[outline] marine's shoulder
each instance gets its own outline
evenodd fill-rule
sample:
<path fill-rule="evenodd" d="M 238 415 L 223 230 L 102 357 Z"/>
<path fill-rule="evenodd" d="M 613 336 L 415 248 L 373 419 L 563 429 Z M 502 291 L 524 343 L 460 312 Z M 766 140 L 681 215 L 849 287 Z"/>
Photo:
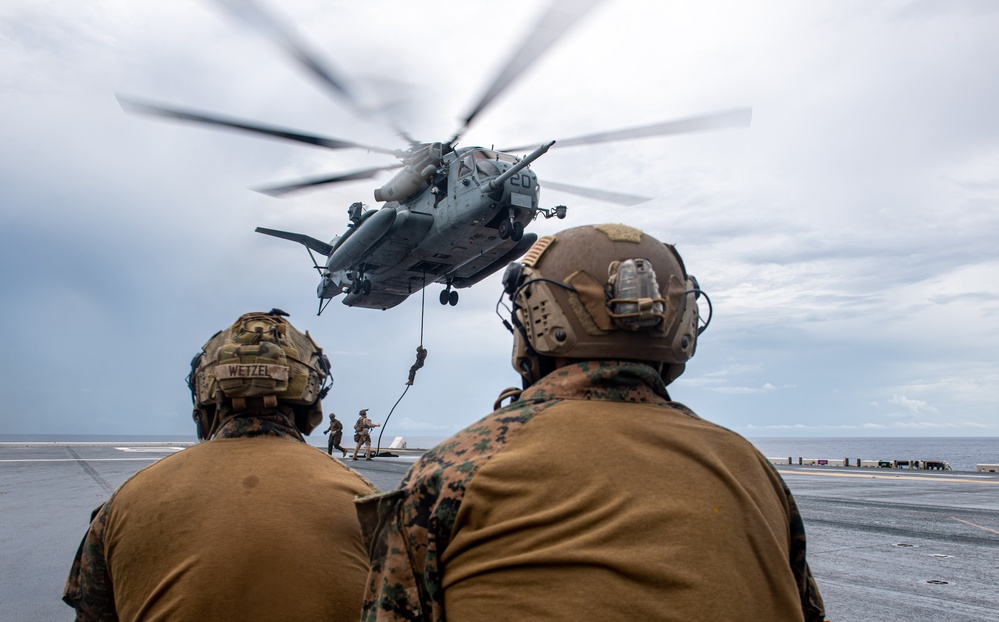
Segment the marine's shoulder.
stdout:
<path fill-rule="evenodd" d="M 463 429 L 425 453 L 411 468 L 404 481 L 444 477 L 464 479 L 471 476 L 478 467 L 494 455 L 503 450 L 522 428 L 538 414 L 559 402 L 550 400 L 519 400 L 493 412 Z"/>

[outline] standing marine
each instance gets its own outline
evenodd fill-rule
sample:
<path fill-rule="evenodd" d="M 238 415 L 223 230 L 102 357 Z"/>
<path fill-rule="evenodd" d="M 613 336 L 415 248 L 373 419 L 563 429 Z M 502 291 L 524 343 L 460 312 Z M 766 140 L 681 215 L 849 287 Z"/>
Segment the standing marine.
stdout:
<path fill-rule="evenodd" d="M 188 382 L 194 405 L 193 415 L 201 443 L 168 456 L 138 472 L 118 488 L 95 513 L 77 553 L 65 586 L 63 600 L 75 609 L 78 621 L 145 620 L 356 620 L 360 612 L 368 565 L 353 505 L 356 496 L 374 493 L 374 487 L 356 472 L 314 450 L 304 439 L 322 420 L 321 398 L 328 392 L 329 361 L 311 337 L 296 330 L 278 309 L 267 313 L 246 313 L 229 327 L 215 334 L 193 359 Z"/>
<path fill-rule="evenodd" d="M 623 224 L 576 227 L 538 240 L 520 261 L 509 264 L 502 283 L 510 305 L 514 368 L 523 379 L 523 391 L 511 390 L 514 400 L 425 453 L 411 468 L 397 490 L 358 501 L 358 513 L 372 563 L 361 620 L 660 620 L 683 621 L 716 620 L 823 621 L 824 607 L 806 560 L 804 524 L 791 493 L 773 466 L 744 437 L 703 419 L 668 395 L 666 386 L 682 374 L 707 323 L 700 321 L 697 298 L 707 299 L 673 247 Z M 592 438 L 602 438 L 606 451 L 593 452 Z"/>
<path fill-rule="evenodd" d="M 335 413 L 329 413 L 329 427 L 323 433 L 329 435 L 328 444 L 328 455 L 331 455 L 334 448 L 342 451 L 342 457 L 346 457 L 347 450 L 340 445 L 343 433 L 343 424 L 336 418 Z"/>
<path fill-rule="evenodd" d="M 380 427 L 379 423 L 373 423 L 371 419 L 367 417 L 368 408 L 359 410 L 359 416 L 354 426 L 355 433 L 354 439 L 357 444 L 353 453 L 353 460 L 358 460 L 358 453 L 362 445 L 366 445 L 365 456 L 365 460 L 372 460 L 371 449 L 371 441 L 370 430 L 376 427 Z"/>

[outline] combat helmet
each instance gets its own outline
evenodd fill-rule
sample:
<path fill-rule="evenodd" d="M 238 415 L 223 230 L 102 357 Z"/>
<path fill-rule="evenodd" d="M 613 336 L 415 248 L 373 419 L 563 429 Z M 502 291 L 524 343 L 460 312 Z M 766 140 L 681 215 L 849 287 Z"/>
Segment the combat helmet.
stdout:
<path fill-rule="evenodd" d="M 244 314 L 229 327 L 215 334 L 192 360 L 190 374 L 187 379 L 194 406 L 193 417 L 198 426 L 199 439 L 209 439 L 215 432 L 223 414 L 252 410 L 279 410 L 285 413 L 300 432 L 308 435 L 323 419 L 321 400 L 328 392 L 332 382 L 329 360 L 308 333 L 301 333 L 285 319 L 288 313 L 274 309 L 267 313 L 257 312 Z"/>
<path fill-rule="evenodd" d="M 514 341 L 512 363 L 527 387 L 554 369 L 554 359 L 615 359 L 647 362 L 657 368 L 667 385 L 680 375 L 695 352 L 697 336 L 708 325 L 700 326 L 697 299 L 701 294 L 696 279 L 687 275 L 682 259 L 672 245 L 662 243 L 637 229 L 623 225 L 581 226 L 539 239 L 519 261 L 509 264 L 503 278 L 504 293 L 511 298 Z"/>

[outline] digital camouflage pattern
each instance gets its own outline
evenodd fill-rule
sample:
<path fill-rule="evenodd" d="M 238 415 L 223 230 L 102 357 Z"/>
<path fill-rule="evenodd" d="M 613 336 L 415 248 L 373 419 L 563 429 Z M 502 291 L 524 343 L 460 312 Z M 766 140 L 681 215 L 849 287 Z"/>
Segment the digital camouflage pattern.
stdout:
<path fill-rule="evenodd" d="M 107 501 L 92 514 L 89 528 L 77 551 L 64 588 L 63 601 L 75 608 L 77 621 L 117 620 L 113 584 L 108 572 L 108 561 L 105 556 L 105 534 L 107 518 L 115 500 L 115 495 L 133 478 L 129 478 Z M 272 437 L 305 443 L 301 434 L 282 413 L 270 412 L 244 413 L 225 422 L 213 439 Z M 355 475 L 375 491 L 375 486 L 359 474 Z"/>
<path fill-rule="evenodd" d="M 544 411 L 568 399 L 653 404 L 700 419 L 682 404 L 670 401 L 662 377 L 651 367 L 640 363 L 613 361 L 582 361 L 556 370 L 523 392 L 518 400 L 478 421 L 426 453 L 408 472 L 398 490 L 357 500 L 357 509 L 363 536 L 369 551 L 371 566 L 362 615 L 363 621 L 390 620 L 445 620 L 442 559 L 448 547 L 466 488 L 479 470 L 511 441 L 525 424 Z M 824 607 L 805 559 L 805 528 L 785 484 L 790 510 L 791 567 L 800 593 L 804 617 L 808 622 L 824 620 Z"/>

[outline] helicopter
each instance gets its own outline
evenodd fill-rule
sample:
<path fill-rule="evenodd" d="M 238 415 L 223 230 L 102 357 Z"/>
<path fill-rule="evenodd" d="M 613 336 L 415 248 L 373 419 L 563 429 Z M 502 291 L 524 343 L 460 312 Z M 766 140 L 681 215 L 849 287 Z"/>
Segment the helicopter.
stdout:
<path fill-rule="evenodd" d="M 125 111 L 204 125 L 227 128 L 332 149 L 358 149 L 395 157 L 398 163 L 257 188 L 258 192 L 277 197 L 309 188 L 372 178 L 389 170 L 397 173 L 374 191 L 374 200 L 384 205 L 374 209 L 359 201 L 348 206 L 348 229 L 328 242 L 301 233 L 258 227 L 254 231 L 304 245 L 321 279 L 317 291 L 320 316 L 333 299 L 343 294 L 343 305 L 384 310 L 394 307 L 433 282 L 444 286 L 438 299 L 442 305 L 458 305 L 458 289 L 472 287 L 527 252 L 539 236 L 526 230 L 537 217 L 564 219 L 568 213 L 566 205 L 540 206 L 541 183 L 530 166 L 551 148 L 586 145 L 647 137 L 748 126 L 752 116 L 751 108 L 734 109 L 648 125 L 501 149 L 460 145 L 460 139 L 482 111 L 601 0 L 554 0 L 467 114 L 458 129 L 448 140 L 428 143 L 414 140 L 396 127 L 397 132 L 410 146 L 396 150 L 199 111 L 117 96 Z M 379 107 L 362 105 L 349 82 L 310 51 L 304 42 L 252 0 L 215 0 L 236 17 L 267 35 L 358 116 L 368 117 Z M 546 188 L 624 205 L 634 205 L 650 199 L 634 195 L 546 181 Z M 325 258 L 319 262 L 313 252 Z"/>

